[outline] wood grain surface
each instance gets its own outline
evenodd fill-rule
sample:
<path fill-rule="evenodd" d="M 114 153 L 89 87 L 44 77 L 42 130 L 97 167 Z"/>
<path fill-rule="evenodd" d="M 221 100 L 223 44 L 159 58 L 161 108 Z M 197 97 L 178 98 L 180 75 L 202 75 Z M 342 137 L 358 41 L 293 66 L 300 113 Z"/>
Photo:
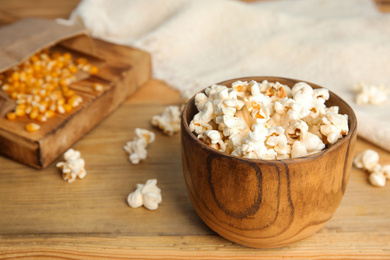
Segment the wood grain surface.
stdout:
<path fill-rule="evenodd" d="M 74 145 L 74 149 L 80 150 L 86 162 L 87 177 L 70 184 L 62 180 L 59 172 L 53 164 L 43 170 L 36 170 L 0 156 L 0 259 L 18 258 L 103 259 L 237 259 L 390 259 L 390 182 L 383 188 L 376 188 L 368 184 L 366 173 L 355 168 L 351 168 L 351 176 L 342 202 L 332 219 L 316 234 L 293 245 L 277 249 L 252 249 L 232 243 L 213 232 L 200 220 L 191 204 L 185 188 L 180 155 L 180 136 L 167 137 L 151 127 L 149 120 L 153 115 L 161 112 L 166 105 L 180 103 L 179 94 L 164 83 L 153 79 L 142 87 L 114 112 L 81 140 Z M 0 20 L 4 23 L 28 16 L 37 16 L 49 18 L 67 17 L 78 1 L 61 0 L 55 1 L 0 0 Z M 157 178 L 163 199 L 159 209 L 153 212 L 143 208 L 131 209 L 126 205 L 126 197 L 136 186 L 150 178 Z M 149 146 L 147 160 L 138 165 L 131 165 L 122 146 L 133 137 L 135 127 L 153 129 L 156 134 L 156 141 Z M 356 154 L 368 148 L 379 151 L 381 163 L 390 163 L 390 154 L 359 138 L 356 145 Z"/>

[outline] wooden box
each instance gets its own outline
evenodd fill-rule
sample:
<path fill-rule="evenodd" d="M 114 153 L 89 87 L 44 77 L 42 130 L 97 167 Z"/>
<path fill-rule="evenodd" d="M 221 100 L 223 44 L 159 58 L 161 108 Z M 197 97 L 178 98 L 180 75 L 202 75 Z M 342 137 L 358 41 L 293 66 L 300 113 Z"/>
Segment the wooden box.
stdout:
<path fill-rule="evenodd" d="M 89 76 L 72 84 L 70 88 L 83 98 L 83 103 L 69 113 L 59 114 L 42 124 L 39 131 L 30 133 L 25 130 L 25 125 L 33 120 L 26 117 L 11 122 L 4 117 L 0 118 L 0 154 L 20 162 L 36 168 L 44 168 L 76 142 L 113 111 L 139 87 L 151 78 L 151 60 L 149 54 L 141 50 L 117 45 L 84 36 L 78 36 L 62 42 L 52 47 L 69 52 L 75 57 L 85 56 L 93 64 L 99 67 L 99 73 Z M 99 92 L 92 89 L 93 83 L 100 83 L 103 87 L 103 91 Z M 91 46 L 93 46 L 93 51 L 99 59 L 89 56 Z"/>

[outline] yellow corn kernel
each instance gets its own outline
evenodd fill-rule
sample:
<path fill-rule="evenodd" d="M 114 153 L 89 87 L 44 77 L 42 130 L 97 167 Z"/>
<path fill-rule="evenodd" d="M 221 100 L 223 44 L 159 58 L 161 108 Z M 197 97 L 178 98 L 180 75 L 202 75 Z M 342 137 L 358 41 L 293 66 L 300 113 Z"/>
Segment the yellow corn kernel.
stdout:
<path fill-rule="evenodd" d="M 75 74 L 79 71 L 78 70 L 77 66 L 73 65 L 72 64 L 69 68 L 69 70 L 71 73 Z"/>
<path fill-rule="evenodd" d="M 61 55 L 61 53 L 59 52 L 55 52 L 52 54 L 52 58 L 54 59 L 58 59 Z"/>
<path fill-rule="evenodd" d="M 64 114 L 65 112 L 65 110 L 63 106 L 62 105 L 58 105 L 57 108 L 57 112 L 61 114 Z"/>
<path fill-rule="evenodd" d="M 75 61 L 76 64 L 79 65 L 85 65 L 89 62 L 84 58 L 77 58 Z"/>
<path fill-rule="evenodd" d="M 14 81 L 19 81 L 20 77 L 19 73 L 15 72 L 14 71 L 11 75 L 13 81 L 16 82 Z"/>
<path fill-rule="evenodd" d="M 73 109 L 72 105 L 67 103 L 68 104 L 64 104 L 63 109 L 64 107 L 65 112 L 70 113 L 68 112 L 72 111 L 72 107 Z"/>
<path fill-rule="evenodd" d="M 30 124 L 26 124 L 25 128 L 27 132 L 34 132 L 40 129 L 40 125 L 33 123 L 28 123 Z"/>
<path fill-rule="evenodd" d="M 51 110 L 49 110 L 45 112 L 45 116 L 48 118 L 51 118 L 55 116 L 55 111 Z"/>
<path fill-rule="evenodd" d="M 61 97 L 61 99 L 60 97 L 57 101 L 57 104 L 60 106 L 64 105 L 66 100 L 65 99 Z"/>
<path fill-rule="evenodd" d="M 18 105 L 15 110 L 15 114 L 19 117 L 21 117 L 25 115 L 26 114 L 25 110 L 25 106 L 23 107 L 20 106 L 23 105 L 23 104 L 20 105 Z"/>
<path fill-rule="evenodd" d="M 11 97 L 11 98 L 15 100 L 15 98 L 16 100 L 19 93 L 15 91 L 13 91 L 13 93 L 12 91 L 10 95 Z"/>
<path fill-rule="evenodd" d="M 75 95 L 75 92 L 73 90 L 67 89 L 68 90 L 64 90 L 63 93 L 66 98 L 70 98 Z"/>
<path fill-rule="evenodd" d="M 93 85 L 93 89 L 96 91 L 100 92 L 103 91 L 103 86 L 101 84 L 95 83 Z"/>
<path fill-rule="evenodd" d="M 30 118 L 32 119 L 36 119 L 38 117 L 39 113 L 39 109 L 35 109 L 33 108 L 29 115 Z"/>
<path fill-rule="evenodd" d="M 72 105 L 70 106 L 75 107 L 77 106 L 82 102 L 82 98 L 79 96 L 76 95 L 72 96 L 69 100 L 68 98 L 67 104 Z"/>
<path fill-rule="evenodd" d="M 97 74 L 99 70 L 97 66 L 92 65 L 89 70 L 89 73 L 92 74 Z"/>
<path fill-rule="evenodd" d="M 6 116 L 8 120 L 12 120 L 11 121 L 16 119 L 16 113 L 14 112 L 10 112 L 9 114 L 8 112 Z"/>
<path fill-rule="evenodd" d="M 68 52 L 67 52 L 63 54 L 63 58 L 66 60 L 71 60 L 72 59 L 72 55 Z"/>
<path fill-rule="evenodd" d="M 46 122 L 47 121 L 47 117 L 45 115 L 41 114 L 39 114 L 36 119 L 37 120 L 40 122 Z"/>

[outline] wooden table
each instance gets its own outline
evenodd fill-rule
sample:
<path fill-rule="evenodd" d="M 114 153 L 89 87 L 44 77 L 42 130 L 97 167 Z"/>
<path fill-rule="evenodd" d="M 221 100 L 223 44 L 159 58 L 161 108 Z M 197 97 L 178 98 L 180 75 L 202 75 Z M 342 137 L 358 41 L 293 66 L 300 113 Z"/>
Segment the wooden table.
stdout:
<path fill-rule="evenodd" d="M 197 259 L 209 258 L 262 259 L 294 258 L 300 259 L 390 259 L 390 182 L 383 188 L 375 188 L 367 183 L 367 174 L 353 167 L 351 177 L 342 203 L 334 216 L 325 227 L 313 236 L 291 246 L 279 249 L 251 249 L 230 242 L 222 238 L 206 227 L 194 211 L 186 192 L 182 175 L 179 134 L 169 138 L 156 130 L 156 141 L 149 146 L 147 160 L 137 165 L 130 164 L 122 147 L 125 142 L 132 139 L 135 127 L 152 129 L 149 121 L 152 116 L 161 112 L 166 105 L 180 103 L 179 94 L 164 83 L 153 79 L 141 88 L 116 111 L 76 144 L 73 148 L 79 150 L 86 161 L 87 177 L 70 184 L 63 181 L 55 164 L 60 158 L 44 170 L 36 170 L 0 156 L 0 259 L 26 257 L 79 259 L 136 258 Z M 30 15 L 49 18 L 66 17 L 77 4 L 78 0 L 42 1 L 8 1 L 0 0 L 0 20 L 4 24 Z M 141 183 L 156 177 L 162 190 L 163 201 L 158 211 L 149 211 L 143 208 L 133 209 L 127 206 L 126 199 L 137 183 Z M 390 153 L 358 138 L 356 154 L 368 148 L 379 151 L 381 163 L 390 163 Z M 390 10 L 383 0 L 381 10 Z"/>

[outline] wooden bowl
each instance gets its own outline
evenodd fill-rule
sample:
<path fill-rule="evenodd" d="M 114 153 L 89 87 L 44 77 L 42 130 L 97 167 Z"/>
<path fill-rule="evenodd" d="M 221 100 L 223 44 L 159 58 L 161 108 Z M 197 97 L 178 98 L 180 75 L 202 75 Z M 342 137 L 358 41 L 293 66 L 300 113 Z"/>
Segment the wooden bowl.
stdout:
<path fill-rule="evenodd" d="M 335 105 L 339 106 L 339 114 L 348 114 L 349 133 L 333 145 L 316 154 L 300 158 L 281 160 L 258 160 L 241 158 L 218 151 L 209 147 L 197 139 L 188 126 L 194 115 L 198 112 L 194 102 L 194 97 L 187 103 L 183 111 L 181 127 L 183 171 L 188 194 L 197 213 L 208 226 L 223 237 L 229 240 L 245 246 L 260 248 L 283 247 L 312 235 L 327 223 L 331 218 L 341 202 L 349 178 L 355 146 L 357 131 L 357 122 L 355 114 L 349 105 L 334 93 L 330 92 L 330 98 L 326 103 L 327 107 Z M 229 80 L 218 84 L 230 87 L 232 82 L 239 80 L 244 81 L 254 80 L 259 81 L 279 82 L 291 87 L 296 83 L 301 81 L 292 79 L 275 77 L 249 77 Z M 316 84 L 306 82 L 314 88 L 320 88 Z"/>

